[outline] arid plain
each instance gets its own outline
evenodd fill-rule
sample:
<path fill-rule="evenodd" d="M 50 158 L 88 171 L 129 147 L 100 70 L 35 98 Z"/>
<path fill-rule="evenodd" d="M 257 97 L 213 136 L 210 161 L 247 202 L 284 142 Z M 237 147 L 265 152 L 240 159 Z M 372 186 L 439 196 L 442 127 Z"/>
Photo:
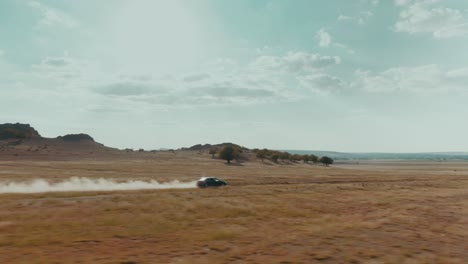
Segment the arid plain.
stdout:
<path fill-rule="evenodd" d="M 51 158 L 3 158 L 0 162 L 0 182 L 25 181 L 40 178 L 56 182 L 73 176 L 125 180 L 193 181 L 203 176 L 214 176 L 230 182 L 228 186 L 222 188 L 76 192 L 63 192 L 28 194 L 0 194 L 0 263 L 282 263 L 468 263 L 468 162 L 379 162 L 339 163 L 330 167 L 300 163 L 275 164 L 254 159 L 240 164 L 227 165 L 222 160 L 214 159 L 207 153 L 192 151 L 164 152 L 151 153 L 129 153 L 106 157 L 102 156 L 55 160 Z"/>

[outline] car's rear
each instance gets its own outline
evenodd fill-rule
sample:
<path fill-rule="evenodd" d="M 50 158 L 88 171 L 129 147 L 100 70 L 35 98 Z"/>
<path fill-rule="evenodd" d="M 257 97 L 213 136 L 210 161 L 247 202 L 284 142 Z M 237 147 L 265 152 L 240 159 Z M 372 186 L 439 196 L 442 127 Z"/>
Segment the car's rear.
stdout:
<path fill-rule="evenodd" d="M 196 187 L 203 188 L 207 187 L 207 185 L 204 179 L 199 179 L 201 180 L 198 180 L 196 184 L 198 186 Z"/>
<path fill-rule="evenodd" d="M 199 178 L 201 179 L 197 181 L 197 187 L 202 188 L 204 188 L 208 186 L 206 182 L 206 180 L 209 178 L 204 177 L 203 178 Z"/>

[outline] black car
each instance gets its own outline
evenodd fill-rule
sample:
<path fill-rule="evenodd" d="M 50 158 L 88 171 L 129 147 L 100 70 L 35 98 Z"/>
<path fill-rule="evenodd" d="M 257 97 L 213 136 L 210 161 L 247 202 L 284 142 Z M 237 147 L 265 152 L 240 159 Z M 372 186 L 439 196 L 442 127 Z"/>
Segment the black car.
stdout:
<path fill-rule="evenodd" d="M 227 182 L 223 181 L 213 177 L 204 177 L 197 181 L 197 186 L 201 188 L 216 186 L 223 186 L 227 185 Z"/>

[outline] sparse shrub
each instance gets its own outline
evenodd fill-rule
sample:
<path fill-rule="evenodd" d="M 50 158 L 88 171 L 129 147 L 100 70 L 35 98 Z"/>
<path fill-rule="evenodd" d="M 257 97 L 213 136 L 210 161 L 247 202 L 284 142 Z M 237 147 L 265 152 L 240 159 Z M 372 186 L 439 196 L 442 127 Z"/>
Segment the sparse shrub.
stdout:
<path fill-rule="evenodd" d="M 290 153 L 286 152 L 281 152 L 280 155 L 280 159 L 284 161 L 285 160 L 289 160 L 291 155 Z"/>
<path fill-rule="evenodd" d="M 280 158 L 280 153 L 278 152 L 273 152 L 271 155 L 271 159 L 273 162 L 278 163 L 278 159 Z"/>
<path fill-rule="evenodd" d="M 211 148 L 209 152 L 210 155 L 211 153 L 213 160 L 215 157 L 216 152 L 217 154 L 217 149 L 213 148 Z"/>
<path fill-rule="evenodd" d="M 256 157 L 262 160 L 262 162 L 263 162 L 267 155 L 266 156 L 266 151 L 264 150 L 258 150 L 256 153 Z"/>
<path fill-rule="evenodd" d="M 309 161 L 313 161 L 311 162 L 316 163 L 318 162 L 318 157 L 316 155 L 310 154 L 309 157 Z"/>
<path fill-rule="evenodd" d="M 290 160 L 296 162 L 301 161 L 299 160 L 303 160 L 303 157 L 301 155 L 295 154 L 294 155 L 290 155 Z"/>

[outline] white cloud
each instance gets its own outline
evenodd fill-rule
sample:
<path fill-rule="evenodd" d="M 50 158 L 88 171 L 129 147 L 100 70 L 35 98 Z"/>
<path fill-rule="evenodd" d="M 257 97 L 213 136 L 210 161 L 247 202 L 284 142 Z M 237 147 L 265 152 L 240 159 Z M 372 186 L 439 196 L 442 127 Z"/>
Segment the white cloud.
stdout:
<path fill-rule="evenodd" d="M 341 63 L 341 58 L 338 56 L 325 56 L 318 54 L 302 52 L 290 52 L 283 56 L 262 56 L 255 58 L 253 62 L 250 63 L 250 67 L 257 69 L 278 71 L 278 70 L 282 71 L 297 72 L 312 71 L 324 68 Z"/>
<path fill-rule="evenodd" d="M 44 4 L 37 1 L 29 1 L 29 5 L 33 8 L 37 10 L 41 13 L 41 19 L 38 21 L 38 25 L 49 27 L 52 26 L 58 26 L 66 28 L 74 28 L 79 26 L 79 23 L 72 17 L 66 13 L 60 10 L 52 8 Z"/>
<path fill-rule="evenodd" d="M 139 109 L 129 110 L 133 113 L 150 109 L 190 107 L 212 105 L 242 105 L 292 101 L 309 96 L 314 92 L 322 90 L 326 92 L 334 90 L 332 86 L 333 78 L 325 75 L 330 67 L 341 63 L 340 57 L 304 52 L 289 52 L 282 55 L 255 56 L 250 62 L 242 63 L 228 59 L 222 59 L 202 65 L 195 71 L 164 77 L 157 74 L 136 75 L 132 73 L 113 72 L 103 68 L 98 62 L 69 55 L 45 58 L 25 71 L 9 72 L 8 79 L 0 80 L 1 84 L 8 84 L 8 87 L 18 87 L 15 93 L 20 101 L 23 96 L 40 93 L 41 97 L 34 98 L 37 104 L 42 100 L 58 100 L 56 104 L 66 104 L 62 97 L 67 96 L 73 97 L 73 105 L 88 105 L 80 111 L 116 112 L 114 107 L 130 109 L 134 106 Z"/>
<path fill-rule="evenodd" d="M 317 37 L 319 40 L 319 45 L 322 47 L 328 47 L 331 43 L 332 42 L 330 34 L 327 32 L 322 28 L 317 33 Z"/>
<path fill-rule="evenodd" d="M 319 93 L 330 93 L 339 92 L 346 88 L 347 85 L 346 82 L 339 78 L 338 77 L 323 73 L 316 73 L 318 74 L 307 75 L 298 77 L 298 80 L 302 87 L 312 90 Z"/>
<path fill-rule="evenodd" d="M 262 76 L 248 71 L 230 71 L 218 74 L 212 78 L 203 78 L 193 81 L 187 82 L 185 77 L 165 79 L 157 78 L 147 81 L 142 81 L 126 79 L 115 80 L 108 83 L 93 87 L 95 93 L 118 100 L 123 99 L 134 102 L 138 102 L 153 106 L 176 107 L 187 107 L 201 105 L 251 104 L 258 103 L 288 100 L 287 96 L 281 91 L 283 83 L 273 76 L 271 80 L 264 80 Z"/>
<path fill-rule="evenodd" d="M 364 91 L 376 93 L 391 93 L 398 92 L 425 93 L 457 91 L 468 90 L 468 68 L 444 70 L 441 66 L 434 64 L 414 67 L 401 67 L 391 68 L 385 71 L 378 73 L 372 73 L 369 71 L 363 71 L 359 70 L 355 72 L 355 80 L 351 86 Z"/>
<path fill-rule="evenodd" d="M 464 24 L 460 24 L 442 29 L 434 32 L 434 37 L 439 38 L 449 38 L 453 37 L 464 36 L 468 35 L 468 23 L 462 23 Z"/>
<path fill-rule="evenodd" d="M 359 25 L 366 25 L 369 20 L 374 14 L 373 12 L 369 11 L 362 11 L 364 12 L 360 12 L 359 15 L 355 16 L 341 15 L 338 16 L 337 19 L 339 22 L 349 22 L 351 21 L 356 23 Z"/>
<path fill-rule="evenodd" d="M 136 81 L 122 81 L 108 84 L 96 87 L 95 90 L 96 92 L 104 95 L 117 96 L 140 96 L 149 95 L 168 92 L 168 89 L 163 86 L 158 85 L 153 83 L 140 82 Z"/>
<path fill-rule="evenodd" d="M 405 32 L 410 34 L 423 33 L 428 33 L 432 34 L 434 38 L 447 38 L 464 36 L 468 35 L 468 18 L 464 16 L 460 10 L 434 5 L 440 1 L 436 0 L 418 0 L 410 1 L 396 0 L 395 4 L 404 8 L 400 13 L 399 20 L 395 23 L 394 30 L 398 32 Z"/>
<path fill-rule="evenodd" d="M 206 73 L 201 73 L 203 74 L 195 74 L 186 76 L 182 79 L 186 82 L 195 82 L 200 81 L 204 79 L 210 78 L 210 75 Z"/>
<path fill-rule="evenodd" d="M 121 80 L 110 80 L 106 83 L 94 87 L 92 91 L 100 95 L 153 105 L 168 107 L 174 106 L 179 107 L 188 107 L 202 105 L 220 105 L 239 104 L 239 105 L 290 101 L 309 96 L 311 91 L 322 91 L 326 93 L 336 90 L 338 80 L 325 74 L 325 70 L 332 66 L 340 63 L 341 59 L 336 56 L 327 56 L 304 52 L 290 52 L 280 56 L 260 56 L 253 58 L 251 62 L 243 65 L 230 60 L 218 60 L 218 62 L 201 65 L 197 74 L 182 74 L 168 79 L 154 78 L 144 81 L 126 78 Z"/>
<path fill-rule="evenodd" d="M 341 49 L 345 50 L 351 54 L 355 54 L 355 51 L 346 45 L 341 43 L 333 43 L 333 46 L 337 47 Z"/>
<path fill-rule="evenodd" d="M 408 4 L 409 4 L 410 0 L 394 0 L 395 5 L 400 6 L 404 6 Z"/>
<path fill-rule="evenodd" d="M 331 46 L 331 45 L 338 48 L 343 49 L 350 53 L 350 54 L 354 54 L 355 52 L 354 50 L 350 48 L 346 45 L 338 42 L 334 42 L 331 35 L 326 31 L 323 28 L 318 31 L 317 32 L 316 36 L 319 40 L 319 46 L 322 47 L 326 47 L 324 48 Z"/>
<path fill-rule="evenodd" d="M 243 64 L 230 60 L 220 60 L 215 63 L 200 67 L 197 74 L 182 74 L 168 78 L 162 78 L 150 76 L 116 75 L 105 74 L 94 62 L 69 56 L 57 57 L 48 57 L 42 60 L 40 64 L 34 65 L 29 73 L 17 74 L 15 78 L 21 81 L 22 89 L 46 90 L 52 92 L 70 91 L 78 97 L 90 98 L 94 94 L 95 98 L 118 104 L 137 105 L 143 103 L 142 109 L 158 107 L 188 107 L 202 105 L 256 104 L 260 103 L 292 101 L 317 94 L 327 94 L 355 90 L 372 93 L 440 93 L 452 91 L 468 91 L 468 68 L 447 68 L 434 64 L 412 67 L 396 67 L 380 72 L 376 72 L 357 70 L 352 81 L 346 81 L 329 73 L 329 68 L 342 62 L 340 57 L 303 52 L 290 52 L 280 56 L 258 56 L 249 63 Z M 11 85 L 16 82 L 10 80 Z"/>
<path fill-rule="evenodd" d="M 464 68 L 462 68 L 451 70 L 447 72 L 447 77 L 452 78 L 467 78 L 468 80 L 468 67 Z"/>
<path fill-rule="evenodd" d="M 49 86 L 56 87 L 60 87 L 64 88 L 70 86 L 74 86 L 78 83 L 83 84 L 90 82 L 97 82 L 103 75 L 100 70 L 97 62 L 85 59 L 68 56 L 64 56 L 60 57 L 46 57 L 38 64 L 32 65 L 31 70 L 28 72 L 23 74 L 26 80 L 34 79 L 36 81 L 41 81 L 45 83 L 49 82 Z"/>
<path fill-rule="evenodd" d="M 66 66 L 70 63 L 70 59 L 66 57 L 47 57 L 40 63 L 44 66 L 57 67 L 61 67 Z"/>
<path fill-rule="evenodd" d="M 352 20 L 355 18 L 353 17 L 352 17 L 344 15 L 339 15 L 337 19 L 339 21 L 345 21 Z"/>
<path fill-rule="evenodd" d="M 341 63 L 340 57 L 336 56 L 324 56 L 317 54 L 308 53 L 302 52 L 290 52 L 282 59 L 294 70 L 307 70 L 311 69 L 322 68 Z"/>

